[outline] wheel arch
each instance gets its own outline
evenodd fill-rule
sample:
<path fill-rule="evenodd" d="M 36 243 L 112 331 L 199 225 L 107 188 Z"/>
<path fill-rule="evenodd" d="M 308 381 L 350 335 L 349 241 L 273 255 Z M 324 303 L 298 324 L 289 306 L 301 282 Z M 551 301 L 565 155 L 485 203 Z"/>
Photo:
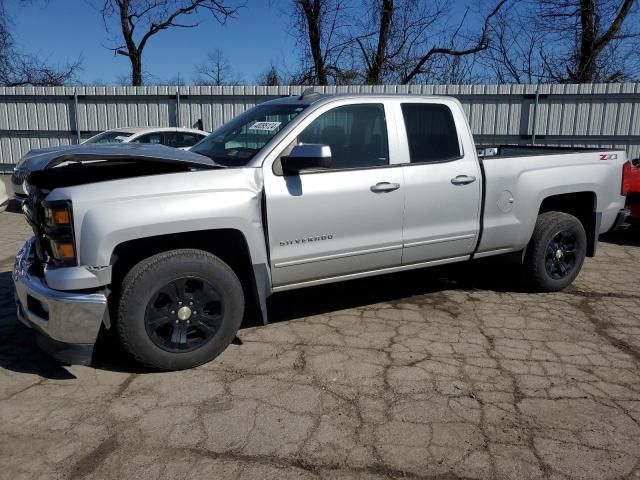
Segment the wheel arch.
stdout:
<path fill-rule="evenodd" d="M 566 213 L 574 216 L 580 221 L 584 228 L 587 236 L 587 256 L 592 257 L 595 255 L 597 244 L 601 218 L 601 214 L 597 212 L 597 194 L 593 191 L 581 191 L 576 192 L 557 194 L 548 196 L 543 199 L 538 210 L 538 215 L 548 212 L 555 211 Z"/>
<path fill-rule="evenodd" d="M 200 231 L 168 234 L 140 238 L 125 241 L 115 246 L 111 255 L 110 264 L 112 268 L 111 288 L 114 298 L 118 298 L 120 293 L 119 289 L 126 274 L 139 262 L 156 254 L 170 250 L 188 248 L 206 251 L 216 256 L 228 265 L 237 275 L 243 287 L 246 301 L 246 315 L 256 314 L 261 316 L 263 323 L 267 324 L 266 299 L 271 292 L 270 273 L 266 264 L 253 264 L 251 253 L 246 237 L 240 230 L 227 228 Z"/>

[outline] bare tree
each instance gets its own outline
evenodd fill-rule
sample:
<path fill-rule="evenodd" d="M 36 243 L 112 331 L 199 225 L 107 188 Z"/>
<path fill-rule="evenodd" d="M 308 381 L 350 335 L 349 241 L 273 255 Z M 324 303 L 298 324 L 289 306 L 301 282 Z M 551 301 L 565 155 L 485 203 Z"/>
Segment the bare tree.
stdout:
<path fill-rule="evenodd" d="M 143 77 L 142 56 L 145 48 L 152 37 L 162 31 L 172 28 L 191 28 L 198 25 L 197 21 L 182 23 L 183 19 L 201 11 L 208 11 L 218 23 L 223 24 L 237 13 L 239 6 L 232 6 L 230 1 L 224 0 L 105 0 L 101 12 L 106 26 L 109 31 L 109 20 L 115 18 L 119 28 L 123 44 L 119 44 L 112 48 L 115 52 L 129 58 L 131 65 L 131 84 L 135 86 L 143 85 Z"/>
<path fill-rule="evenodd" d="M 63 65 L 52 65 L 37 56 L 19 52 L 15 47 L 14 40 L 11 30 L 11 24 L 5 6 L 4 0 L 0 0 L 0 84 L 7 86 L 24 86 L 28 85 L 45 86 L 57 86 L 66 84 L 73 80 L 80 69 L 82 62 L 81 58 Z"/>
<path fill-rule="evenodd" d="M 445 16 L 446 4 L 443 0 L 436 0 L 428 3 L 420 0 L 362 0 L 360 12 L 371 12 L 356 19 L 357 28 L 354 40 L 357 46 L 358 68 L 365 83 L 370 84 L 379 84 L 388 81 L 397 82 L 401 80 L 401 72 L 407 69 L 414 61 L 415 54 L 414 49 L 419 48 L 426 42 L 431 28 Z"/>
<path fill-rule="evenodd" d="M 543 50 L 543 56 L 556 80 L 563 80 L 581 83 L 597 81 L 616 81 L 625 76 L 622 69 L 615 68 L 611 70 L 611 64 L 604 55 L 608 48 L 621 41 L 640 36 L 640 29 L 637 24 L 624 28 L 636 0 L 539 0 L 540 28 L 551 36 L 572 46 L 564 55 L 564 72 L 548 62 L 558 60 L 558 56 L 551 53 L 547 54 Z M 601 67 L 607 64 L 606 71 Z"/>
<path fill-rule="evenodd" d="M 372 12 L 369 16 L 363 16 L 357 23 L 357 35 L 353 38 L 356 44 L 362 78 L 367 84 L 380 84 L 388 81 L 405 84 L 418 80 L 427 81 L 460 82 L 474 77 L 475 59 L 466 59 L 488 48 L 490 37 L 489 27 L 493 19 L 508 0 L 499 0 L 491 11 L 482 17 L 480 32 L 470 32 L 464 29 L 469 13 L 469 9 L 455 23 L 453 29 L 448 26 L 453 18 L 448 0 L 436 0 L 429 2 L 418 0 L 363 0 L 360 12 Z"/>
<path fill-rule="evenodd" d="M 377 84 L 382 83 L 383 70 L 389 58 L 388 53 L 389 44 L 397 30 L 392 32 L 392 23 L 395 27 L 394 16 L 394 0 L 383 0 L 380 2 L 375 2 L 379 9 L 373 9 L 374 14 L 373 19 L 374 22 L 379 19 L 377 39 L 374 47 L 365 44 L 366 41 L 374 35 L 368 34 L 356 38 L 359 47 L 366 65 L 366 71 L 364 75 L 365 84 Z"/>
<path fill-rule="evenodd" d="M 341 67 L 342 56 L 349 48 L 351 41 L 348 37 L 349 19 L 347 14 L 350 7 L 348 0 L 293 0 L 293 19 L 297 32 L 298 44 L 301 45 L 302 63 L 301 71 L 298 76 L 299 83 L 325 85 L 331 83 L 343 83 L 343 71 L 348 70 Z"/>
<path fill-rule="evenodd" d="M 263 72 L 257 76 L 256 82 L 258 85 L 273 86 L 278 86 L 282 84 L 282 74 L 279 73 L 275 65 L 272 65 Z"/>
<path fill-rule="evenodd" d="M 230 64 L 224 53 L 221 49 L 217 49 L 207 54 L 207 60 L 196 67 L 196 72 L 198 76 L 195 84 L 202 85 L 220 86 L 227 85 L 237 85 L 242 82 L 240 78 L 234 74 Z"/>
<path fill-rule="evenodd" d="M 469 45 L 461 45 L 459 46 L 452 44 L 448 46 L 434 46 L 418 57 L 413 67 L 407 72 L 403 76 L 401 83 L 404 84 L 410 83 L 418 75 L 424 72 L 424 68 L 430 60 L 438 56 L 444 55 L 454 57 L 460 57 L 475 54 L 488 48 L 489 44 L 489 30 L 491 21 L 497 14 L 503 6 L 509 0 L 500 0 L 489 14 L 485 16 L 482 29 L 473 42 Z M 453 37 L 455 39 L 463 22 L 461 22 L 459 27 Z"/>
<path fill-rule="evenodd" d="M 543 38 L 536 29 L 526 24 L 529 20 L 530 15 L 525 15 L 524 9 L 519 9 L 517 4 L 513 4 L 496 16 L 496 20 L 492 26 L 492 36 L 493 40 L 487 50 L 481 54 L 480 62 L 488 73 L 484 77 L 484 81 L 496 81 L 500 83 L 537 83 L 547 81 L 550 77 L 548 69 L 540 57 L 539 53 L 544 43 Z"/>
<path fill-rule="evenodd" d="M 165 80 L 160 80 L 153 83 L 157 85 L 176 86 L 183 86 L 187 85 L 187 83 L 186 79 L 179 74 L 177 74 Z"/>
<path fill-rule="evenodd" d="M 506 12 L 501 12 L 492 26 L 494 41 L 482 57 L 482 63 L 494 72 L 495 78 L 498 82 L 530 83 L 535 82 L 575 82 L 579 83 L 620 81 L 640 76 L 640 18 L 638 3 L 631 0 L 532 0 L 516 4 Z"/>

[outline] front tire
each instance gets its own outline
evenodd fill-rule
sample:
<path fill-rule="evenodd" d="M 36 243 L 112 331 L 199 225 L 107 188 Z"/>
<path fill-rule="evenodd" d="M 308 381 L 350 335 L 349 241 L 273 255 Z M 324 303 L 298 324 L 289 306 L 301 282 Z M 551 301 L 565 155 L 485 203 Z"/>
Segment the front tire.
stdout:
<path fill-rule="evenodd" d="M 244 296 L 242 286 L 232 269 L 217 257 L 205 251 L 190 249 L 181 249 L 161 253 L 141 261 L 130 270 L 123 281 L 116 325 L 118 336 L 125 350 L 139 363 L 154 370 L 180 370 L 194 367 L 210 361 L 217 356 L 233 341 L 242 321 L 244 310 Z"/>
<path fill-rule="evenodd" d="M 536 224 L 532 237 L 525 254 L 525 268 L 529 279 L 536 290 L 547 292 L 552 292 L 562 290 L 572 283 L 579 273 L 586 255 L 587 243 L 586 233 L 582 224 L 577 218 L 569 214 L 560 212 L 547 212 L 539 215 Z"/>

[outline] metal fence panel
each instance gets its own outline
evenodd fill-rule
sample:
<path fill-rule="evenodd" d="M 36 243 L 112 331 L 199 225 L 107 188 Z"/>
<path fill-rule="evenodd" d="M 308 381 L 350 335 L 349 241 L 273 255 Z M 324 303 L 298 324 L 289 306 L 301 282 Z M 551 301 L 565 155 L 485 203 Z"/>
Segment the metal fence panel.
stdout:
<path fill-rule="evenodd" d="M 201 123 L 205 130 L 211 131 L 245 110 L 264 101 L 282 96 L 301 94 L 305 87 L 299 86 L 268 87 L 264 86 L 228 86 L 218 87 L 196 86 L 148 86 L 139 87 L 0 87 L 0 167 L 16 163 L 29 149 L 76 143 L 106 129 L 130 126 L 194 126 Z M 626 149 L 631 157 L 640 157 L 640 83 L 623 84 L 543 85 L 409 85 L 316 87 L 317 91 L 325 93 L 390 93 L 424 95 L 449 95 L 460 99 L 478 143 L 532 144 L 542 145 L 588 146 Z"/>

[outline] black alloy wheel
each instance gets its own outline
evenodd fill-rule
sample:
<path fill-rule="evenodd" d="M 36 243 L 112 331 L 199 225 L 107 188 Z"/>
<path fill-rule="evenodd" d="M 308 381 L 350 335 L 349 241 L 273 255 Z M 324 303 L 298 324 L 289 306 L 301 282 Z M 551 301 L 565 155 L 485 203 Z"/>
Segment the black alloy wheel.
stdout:
<path fill-rule="evenodd" d="M 218 291 L 207 281 L 197 277 L 183 277 L 172 281 L 154 293 L 147 305 L 145 313 L 145 328 L 153 343 L 162 349 L 169 352 L 188 352 L 199 348 L 213 338 L 219 331 L 224 315 L 224 302 Z"/>
<path fill-rule="evenodd" d="M 587 238 L 584 226 L 578 218 L 565 212 L 549 211 L 539 215 L 532 235 L 524 257 L 524 265 L 530 285 L 537 291 L 552 292 L 562 290 L 571 284 L 581 270 L 587 251 Z"/>
<path fill-rule="evenodd" d="M 571 274 L 577 265 L 576 246 L 577 240 L 576 235 L 570 231 L 564 230 L 557 233 L 551 240 L 548 245 L 546 250 L 545 261 L 546 270 L 550 277 L 556 280 L 560 280 Z"/>
<path fill-rule="evenodd" d="M 147 368 L 164 371 L 191 368 L 207 362 L 221 354 L 232 342 L 242 322 L 245 303 L 243 286 L 234 271 L 218 257 L 208 252 L 196 249 L 176 249 L 159 253 L 142 260 L 131 268 L 122 281 L 121 291 L 117 298 L 117 315 L 114 324 L 120 343 L 133 359 Z"/>

